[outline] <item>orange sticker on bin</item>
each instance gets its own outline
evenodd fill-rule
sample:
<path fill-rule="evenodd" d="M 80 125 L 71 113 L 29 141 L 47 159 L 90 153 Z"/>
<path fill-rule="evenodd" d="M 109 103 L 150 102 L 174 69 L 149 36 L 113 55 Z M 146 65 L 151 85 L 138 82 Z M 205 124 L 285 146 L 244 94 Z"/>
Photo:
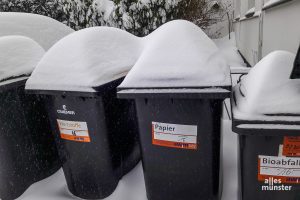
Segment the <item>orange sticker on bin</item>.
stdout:
<path fill-rule="evenodd" d="M 300 157 L 300 137 L 292 137 L 288 136 L 290 137 L 284 137 L 283 148 L 283 156 L 294 157 Z"/>
<path fill-rule="evenodd" d="M 156 122 L 152 122 L 152 144 L 154 145 L 167 147 L 171 148 L 186 149 L 195 150 L 198 148 L 197 141 L 197 126 L 193 125 L 188 125 L 172 124 Z"/>
<path fill-rule="evenodd" d="M 58 126 L 60 133 L 61 138 L 67 140 L 75 141 L 80 142 L 91 142 L 91 141 L 88 130 L 87 124 L 86 122 L 72 121 L 63 120 L 57 119 Z"/>
<path fill-rule="evenodd" d="M 278 179 L 280 179 L 281 183 L 290 184 L 300 184 L 300 158 L 293 157 L 289 157 L 267 156 L 260 155 L 258 159 L 258 181 L 263 182 L 267 179 L 273 178 Z"/>

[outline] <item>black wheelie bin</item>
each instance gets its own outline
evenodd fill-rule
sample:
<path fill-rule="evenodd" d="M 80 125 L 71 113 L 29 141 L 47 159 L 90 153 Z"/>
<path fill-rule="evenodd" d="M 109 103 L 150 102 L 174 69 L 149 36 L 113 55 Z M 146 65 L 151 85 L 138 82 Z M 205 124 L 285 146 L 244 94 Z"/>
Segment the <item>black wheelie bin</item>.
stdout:
<path fill-rule="evenodd" d="M 105 27 L 98 27 L 78 31 L 66 37 L 56 44 L 47 52 L 26 84 L 27 92 L 37 95 L 45 101 L 52 127 L 68 187 L 71 193 L 78 197 L 86 199 L 97 199 L 104 198 L 113 193 L 123 175 L 129 172 L 140 160 L 140 152 L 138 144 L 137 124 L 134 104 L 133 100 L 121 100 L 116 98 L 116 88 L 121 82 L 131 67 L 129 53 L 134 53 L 134 50 L 127 53 L 127 45 L 131 45 L 135 38 L 124 31 Z M 117 60 L 120 56 L 121 63 Z M 108 47 L 105 43 L 111 43 Z M 119 40 L 124 38 L 123 43 Z"/>
<path fill-rule="evenodd" d="M 201 199 L 210 200 L 220 199 L 222 191 L 221 137 L 220 125 L 223 99 L 230 97 L 231 85 L 230 70 L 226 63 L 217 54 L 217 46 L 197 27 L 188 21 L 174 21 L 164 25 L 149 36 L 148 45 L 135 65 L 118 88 L 118 98 L 134 99 L 136 104 L 144 174 L 148 200 L 197 200 Z"/>
<path fill-rule="evenodd" d="M 58 156 L 56 147 L 47 116 L 43 101 L 34 95 L 25 94 L 25 85 L 27 78 L 43 55 L 44 51 L 37 43 L 28 38 L 20 36 L 8 36 L 0 38 L 0 49 L 1 53 L 0 60 L 1 79 L 0 84 L 0 174 L 0 199 L 5 200 L 15 199 L 21 195 L 30 185 L 51 175 L 58 170 L 61 166 Z"/>
<path fill-rule="evenodd" d="M 283 51 L 276 51 L 268 55 L 264 58 L 250 71 L 248 75 L 243 77 L 240 83 L 235 86 L 233 92 L 231 100 L 233 120 L 232 121 L 232 128 L 239 136 L 239 199 L 244 200 L 253 200 L 251 199 L 263 200 L 267 199 L 278 200 L 284 199 L 289 200 L 293 200 L 300 199 L 300 112 L 300 83 L 299 79 L 291 79 L 289 77 L 298 78 L 299 64 L 299 52 L 295 62 L 295 68 L 298 68 L 293 70 L 293 63 L 295 56 L 291 53 Z"/>

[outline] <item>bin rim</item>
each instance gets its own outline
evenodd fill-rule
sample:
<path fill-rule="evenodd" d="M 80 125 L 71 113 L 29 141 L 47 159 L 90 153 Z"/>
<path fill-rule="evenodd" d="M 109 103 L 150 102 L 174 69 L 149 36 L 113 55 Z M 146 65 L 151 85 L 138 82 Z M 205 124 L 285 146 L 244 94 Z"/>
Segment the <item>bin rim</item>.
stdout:
<path fill-rule="evenodd" d="M 202 87 L 174 87 L 146 88 L 126 88 L 118 87 L 117 90 L 117 94 L 118 98 L 128 99 L 147 98 L 167 98 L 190 99 L 224 99 L 230 97 L 231 89 L 231 85 L 229 86 L 224 86 Z"/>
<path fill-rule="evenodd" d="M 266 120 L 252 119 L 240 119 L 235 116 L 236 105 L 237 107 L 234 90 L 231 94 L 231 101 L 232 123 L 232 131 L 240 135 L 264 136 L 300 136 L 300 115 L 289 115 L 285 114 L 267 115 L 263 115 Z M 287 119 L 278 119 L 274 120 L 273 116 L 277 116 L 287 117 Z"/>
<path fill-rule="evenodd" d="M 0 92 L 3 92 L 17 87 L 24 86 L 26 82 L 29 77 L 29 75 L 19 75 L 21 76 L 12 77 L 5 79 L 1 81 L 0 82 Z"/>
<path fill-rule="evenodd" d="M 85 91 L 76 91 L 58 90 L 43 90 L 29 89 L 25 89 L 25 92 L 28 94 L 43 95 L 55 96 L 57 95 L 70 96 L 90 97 L 98 97 L 103 95 L 108 91 L 115 89 L 123 80 L 126 77 L 122 77 L 97 87 L 93 87 L 94 90 L 96 90 L 91 92 Z"/>

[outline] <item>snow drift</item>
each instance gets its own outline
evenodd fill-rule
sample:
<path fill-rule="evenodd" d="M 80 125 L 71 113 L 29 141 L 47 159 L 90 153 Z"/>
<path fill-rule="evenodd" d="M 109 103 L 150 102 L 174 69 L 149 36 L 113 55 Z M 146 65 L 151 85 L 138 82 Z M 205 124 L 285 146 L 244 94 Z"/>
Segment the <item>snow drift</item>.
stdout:
<path fill-rule="evenodd" d="M 54 44 L 63 37 L 73 32 L 74 30 L 59 22 L 51 18 L 44 16 L 34 14 L 24 13 L 4 12 L 0 12 L 0 36 L 15 35 L 20 35 L 25 36 L 31 38 L 37 42 L 46 50 L 47 50 Z"/>
<path fill-rule="evenodd" d="M 33 70 L 44 54 L 45 52 L 43 48 L 37 43 L 31 39 L 23 36 L 5 36 L 0 38 L 0 81 L 13 77 L 17 77 L 23 75 L 29 75 Z"/>
<path fill-rule="evenodd" d="M 260 119 L 258 116 L 278 114 L 289 115 L 300 115 L 300 80 L 296 79 L 290 79 L 291 72 L 292 72 L 295 55 L 285 51 L 276 51 L 271 53 L 264 58 L 250 70 L 249 74 L 242 79 L 241 83 L 234 88 L 236 100 L 236 107 L 234 107 L 234 111 L 235 117 L 242 119 Z"/>
<path fill-rule="evenodd" d="M 85 29 L 71 34 L 60 41 L 47 52 L 30 78 L 27 82 L 26 89 L 35 90 L 53 90 L 95 92 L 95 88 L 109 82 L 125 76 L 131 70 L 129 75 L 122 84 L 122 87 L 160 87 L 171 86 L 175 87 L 184 86 L 217 86 L 224 83 L 230 85 L 230 78 L 229 69 L 224 61 L 218 54 L 218 49 L 214 43 L 210 40 L 200 28 L 189 22 L 181 20 L 178 20 L 167 23 L 148 36 L 143 38 L 139 38 L 119 29 L 106 27 L 98 27 Z"/>

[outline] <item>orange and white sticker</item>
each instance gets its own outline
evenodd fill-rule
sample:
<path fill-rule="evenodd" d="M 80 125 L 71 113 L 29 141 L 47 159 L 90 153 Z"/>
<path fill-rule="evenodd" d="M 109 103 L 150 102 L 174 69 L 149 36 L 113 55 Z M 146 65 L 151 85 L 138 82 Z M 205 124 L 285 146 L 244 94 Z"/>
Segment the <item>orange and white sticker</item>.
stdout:
<path fill-rule="evenodd" d="M 187 149 L 196 150 L 197 148 L 197 126 L 193 125 L 188 125 L 172 124 L 156 122 L 152 122 L 152 144 L 155 145 L 174 148 Z"/>
<path fill-rule="evenodd" d="M 283 150 L 283 156 L 296 157 L 300 157 L 300 137 L 284 137 Z"/>
<path fill-rule="evenodd" d="M 87 124 L 86 122 L 70 121 L 63 120 L 57 119 L 58 126 L 60 131 L 60 135 L 62 139 L 63 139 L 80 142 L 91 142 L 88 130 Z"/>
<path fill-rule="evenodd" d="M 272 178 L 280 179 L 282 183 L 296 184 L 300 184 L 300 158 L 282 157 L 270 156 L 266 156 L 260 155 L 258 159 L 258 180 L 263 182 L 267 179 Z"/>

